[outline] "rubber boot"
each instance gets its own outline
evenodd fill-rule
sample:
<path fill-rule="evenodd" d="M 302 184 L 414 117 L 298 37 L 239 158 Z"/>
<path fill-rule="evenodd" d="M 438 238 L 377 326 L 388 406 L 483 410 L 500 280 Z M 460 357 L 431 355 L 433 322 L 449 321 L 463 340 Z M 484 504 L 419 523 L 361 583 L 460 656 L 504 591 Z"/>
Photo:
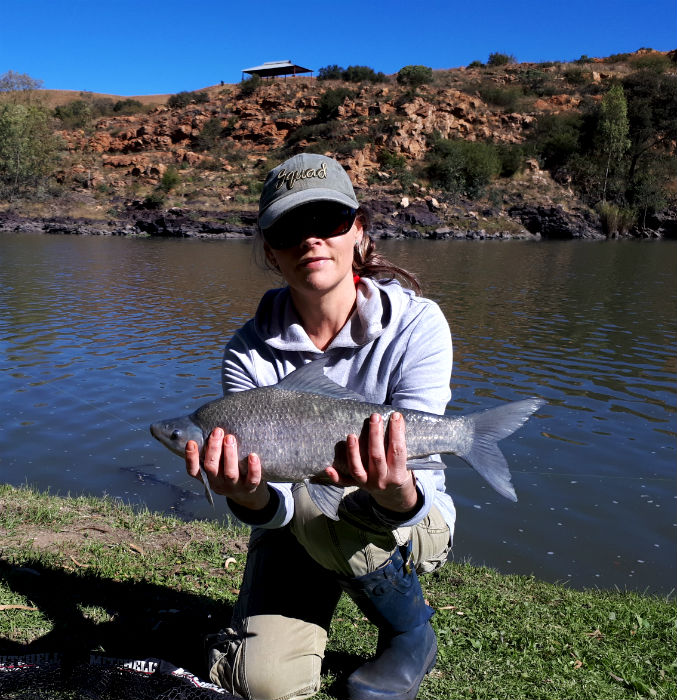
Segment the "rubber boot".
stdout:
<path fill-rule="evenodd" d="M 411 545 L 403 551 L 396 550 L 386 564 L 375 571 L 357 578 L 341 578 L 341 585 L 371 622 L 379 628 L 379 639 L 375 658 L 358 668 L 346 681 L 347 700 L 413 700 L 425 675 L 433 668 L 437 657 L 437 642 L 435 633 L 429 621 L 434 611 L 424 601 L 419 581 L 415 570 L 408 560 Z"/>

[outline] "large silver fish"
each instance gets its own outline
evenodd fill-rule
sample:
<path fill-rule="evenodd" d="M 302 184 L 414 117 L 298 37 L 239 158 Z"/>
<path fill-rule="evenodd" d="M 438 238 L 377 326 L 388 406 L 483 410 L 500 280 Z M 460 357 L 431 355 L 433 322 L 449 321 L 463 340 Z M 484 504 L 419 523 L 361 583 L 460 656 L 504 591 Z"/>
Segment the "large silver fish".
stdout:
<path fill-rule="evenodd" d="M 362 397 L 338 385 L 324 375 L 325 357 L 302 366 L 275 385 L 227 394 L 223 398 L 207 403 L 189 415 L 157 422 L 150 426 L 151 434 L 177 455 L 184 456 L 188 440 L 195 440 L 201 453 L 209 435 L 217 426 L 236 437 L 242 468 L 246 467 L 247 455 L 252 452 L 260 456 L 263 479 L 270 482 L 305 482 L 315 503 L 325 515 L 335 520 L 343 489 L 318 482 L 326 467 L 333 464 L 340 472 L 346 469 L 346 438 L 349 433 L 358 435 L 363 450 L 366 445 L 369 416 L 377 412 L 386 419 L 396 410 L 404 416 L 408 460 L 423 458 L 435 453 L 456 455 L 473 467 L 500 494 L 513 501 L 517 500 L 506 461 L 496 443 L 513 433 L 543 404 L 542 400 L 534 398 L 459 417 L 446 417 L 425 412 L 369 403 Z M 436 462 L 409 464 L 410 469 L 441 469 L 446 465 Z M 207 498 L 214 504 L 206 475 L 201 464 L 201 475 Z"/>

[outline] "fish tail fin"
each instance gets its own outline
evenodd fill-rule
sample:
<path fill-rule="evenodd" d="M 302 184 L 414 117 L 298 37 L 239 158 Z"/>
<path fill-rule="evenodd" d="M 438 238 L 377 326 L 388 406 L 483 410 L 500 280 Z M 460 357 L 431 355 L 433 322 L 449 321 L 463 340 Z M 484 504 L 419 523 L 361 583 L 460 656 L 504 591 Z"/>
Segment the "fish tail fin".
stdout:
<path fill-rule="evenodd" d="M 507 462 L 496 442 L 510 435 L 523 425 L 526 421 L 545 401 L 535 398 L 507 404 L 481 412 L 465 416 L 467 420 L 471 421 L 474 429 L 473 443 L 468 453 L 460 456 L 484 478 L 498 493 L 512 501 L 518 501 L 512 482 Z"/>

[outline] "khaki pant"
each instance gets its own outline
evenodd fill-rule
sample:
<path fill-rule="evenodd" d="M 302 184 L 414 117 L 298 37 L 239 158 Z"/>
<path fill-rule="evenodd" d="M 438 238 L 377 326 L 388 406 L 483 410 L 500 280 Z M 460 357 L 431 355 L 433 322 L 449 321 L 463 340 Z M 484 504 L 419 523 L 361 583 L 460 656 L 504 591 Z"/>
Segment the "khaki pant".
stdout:
<path fill-rule="evenodd" d="M 210 679 L 230 691 L 250 700 L 291 700 L 309 697 L 319 691 L 321 666 L 330 622 L 342 591 L 334 573 L 355 577 L 371 572 L 385 563 L 395 548 L 411 540 L 414 562 L 419 573 L 430 572 L 443 565 L 449 552 L 450 534 L 446 523 L 435 506 L 422 522 L 411 528 L 389 529 L 373 515 L 366 492 L 355 490 L 342 501 L 339 521 L 331 521 L 320 513 L 310 499 L 304 485 L 294 487 L 295 511 L 293 520 L 287 527 L 274 530 L 253 529 L 241 591 L 234 610 L 230 628 L 216 635 L 209 653 Z"/>

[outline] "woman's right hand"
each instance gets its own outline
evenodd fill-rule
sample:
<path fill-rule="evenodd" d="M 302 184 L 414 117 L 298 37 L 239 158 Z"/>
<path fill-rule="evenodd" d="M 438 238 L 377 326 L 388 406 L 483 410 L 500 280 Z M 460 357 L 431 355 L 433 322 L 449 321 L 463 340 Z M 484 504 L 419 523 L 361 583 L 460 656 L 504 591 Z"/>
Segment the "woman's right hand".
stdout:
<path fill-rule="evenodd" d="M 267 483 L 262 480 L 261 463 L 258 455 L 252 453 L 248 455 L 246 472 L 241 472 L 239 464 L 237 444 L 234 435 L 224 435 L 222 428 L 216 428 L 210 435 L 205 445 L 203 466 L 208 478 L 211 489 L 216 493 L 227 497 L 242 507 L 257 510 L 264 508 L 271 499 Z M 196 441 L 189 441 L 186 445 L 186 468 L 188 475 L 200 480 L 200 457 Z"/>

